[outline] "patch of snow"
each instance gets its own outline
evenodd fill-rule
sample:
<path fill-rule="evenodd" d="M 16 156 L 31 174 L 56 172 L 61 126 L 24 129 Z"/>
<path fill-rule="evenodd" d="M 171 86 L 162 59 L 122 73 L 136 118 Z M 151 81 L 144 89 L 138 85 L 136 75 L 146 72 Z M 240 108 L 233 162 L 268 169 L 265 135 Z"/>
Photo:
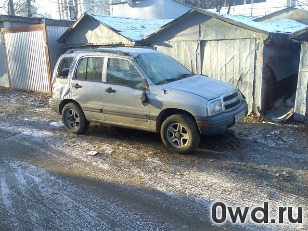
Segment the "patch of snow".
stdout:
<path fill-rule="evenodd" d="M 219 17 L 223 17 L 227 19 L 229 19 L 237 23 L 239 23 L 265 32 L 274 33 L 290 34 L 308 27 L 307 25 L 290 19 L 284 19 L 271 21 L 263 22 L 256 22 L 247 17 L 231 15 L 229 14 L 223 14 L 216 12 L 211 12 L 209 13 L 215 14 Z"/>
<path fill-rule="evenodd" d="M 55 127 L 63 127 L 63 124 L 60 122 L 52 122 L 48 124 Z"/>
<path fill-rule="evenodd" d="M 38 138 L 48 136 L 53 134 L 49 132 L 42 132 L 26 131 L 22 131 L 21 134 L 28 136 L 30 136 Z"/>
<path fill-rule="evenodd" d="M 146 36 L 151 34 L 162 27 L 164 25 L 173 20 L 169 19 L 151 19 L 129 18 L 123 17 L 107 16 L 97 15 L 93 14 L 89 14 L 89 16 L 93 17 L 94 19 L 118 32 L 119 33 L 125 37 L 132 40 L 133 41 L 138 41 L 142 39 Z"/>
<path fill-rule="evenodd" d="M 105 155 L 106 154 L 112 155 L 115 151 L 112 149 L 105 151 Z"/>
<path fill-rule="evenodd" d="M 269 27 L 274 29 L 277 30 L 278 33 L 282 32 L 283 33 L 293 33 L 302 29 L 307 28 L 307 25 L 290 19 L 283 19 L 279 20 L 269 21 L 263 22 L 259 22 L 262 24 Z"/>
<path fill-rule="evenodd" d="M 1 193 L 2 201 L 4 205 L 7 209 L 11 207 L 11 202 L 9 198 L 10 192 L 9 188 L 7 184 L 4 180 L 1 180 L 0 184 L 1 188 Z"/>
<path fill-rule="evenodd" d="M 97 151 L 90 151 L 86 153 L 88 154 L 86 155 L 92 156 L 96 156 L 100 153 Z"/>

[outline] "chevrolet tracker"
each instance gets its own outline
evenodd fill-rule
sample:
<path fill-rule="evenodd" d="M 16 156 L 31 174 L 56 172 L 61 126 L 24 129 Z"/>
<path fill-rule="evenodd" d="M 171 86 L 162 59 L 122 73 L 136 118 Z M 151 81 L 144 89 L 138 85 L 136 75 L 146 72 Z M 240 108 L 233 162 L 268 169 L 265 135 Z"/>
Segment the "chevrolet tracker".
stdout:
<path fill-rule="evenodd" d="M 160 133 L 161 138 L 166 147 L 173 152 L 182 153 L 190 152 L 199 145 L 201 135 L 219 134 L 224 132 L 229 127 L 242 120 L 247 115 L 247 104 L 244 97 L 240 91 L 230 84 L 213 79 L 209 77 L 193 74 L 172 58 L 155 50 L 143 48 L 105 48 L 70 50 L 60 57 L 56 65 L 52 81 L 52 97 L 49 102 L 52 110 L 62 115 L 62 120 L 67 130 L 72 133 L 81 134 L 87 130 L 90 121 L 150 131 Z"/>

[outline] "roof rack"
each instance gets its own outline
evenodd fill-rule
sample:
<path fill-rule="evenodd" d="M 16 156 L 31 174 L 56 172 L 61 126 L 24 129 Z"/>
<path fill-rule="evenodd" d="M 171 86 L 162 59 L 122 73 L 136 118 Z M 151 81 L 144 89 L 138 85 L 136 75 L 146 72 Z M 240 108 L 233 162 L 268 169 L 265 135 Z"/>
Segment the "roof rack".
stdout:
<path fill-rule="evenodd" d="M 99 48 L 79 48 L 69 49 L 69 50 L 65 52 L 65 54 L 69 54 L 77 52 L 103 52 L 108 53 L 117 54 L 121 56 L 129 56 L 129 53 L 124 52 L 120 50 L 111 49 L 98 47 Z"/>

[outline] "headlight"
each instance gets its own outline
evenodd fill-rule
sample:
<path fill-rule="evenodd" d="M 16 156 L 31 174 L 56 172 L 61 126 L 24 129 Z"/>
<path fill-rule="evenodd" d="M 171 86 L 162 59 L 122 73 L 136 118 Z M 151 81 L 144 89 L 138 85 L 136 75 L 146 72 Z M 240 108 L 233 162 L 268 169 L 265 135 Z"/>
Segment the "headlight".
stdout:
<path fill-rule="evenodd" d="M 222 104 L 221 99 L 217 99 L 219 100 L 216 100 L 209 102 L 208 107 L 208 114 L 211 115 L 212 115 L 222 112 Z"/>

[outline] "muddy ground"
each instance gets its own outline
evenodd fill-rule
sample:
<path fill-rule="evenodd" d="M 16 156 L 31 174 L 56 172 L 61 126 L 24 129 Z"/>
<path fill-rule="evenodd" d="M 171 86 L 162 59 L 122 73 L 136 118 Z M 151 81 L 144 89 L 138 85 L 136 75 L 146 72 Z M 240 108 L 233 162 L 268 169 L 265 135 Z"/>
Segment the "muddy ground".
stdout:
<path fill-rule="evenodd" d="M 303 125 L 290 121 L 284 124 L 276 124 L 268 123 L 257 117 L 248 116 L 245 121 L 234 126 L 223 135 L 212 137 L 203 137 L 200 147 L 191 155 L 180 155 L 169 152 L 162 143 L 158 134 L 122 128 L 111 127 L 92 123 L 86 134 L 80 136 L 69 134 L 62 125 L 60 116 L 50 111 L 48 104 L 48 96 L 0 88 L 0 219 L 0 230 L 193 230 L 308 230 L 308 129 Z M 214 223 L 211 218 L 211 208 L 214 202 L 223 202 L 230 207 L 251 207 L 264 206 L 264 202 L 269 202 L 269 224 L 256 224 L 250 217 L 243 225 L 238 221 L 233 225 L 229 216 L 223 224 Z M 288 217 L 285 213 L 283 224 L 278 224 L 278 207 L 293 207 L 293 218 L 298 217 L 298 208 L 303 208 L 303 221 L 298 223 L 288 222 Z"/>

